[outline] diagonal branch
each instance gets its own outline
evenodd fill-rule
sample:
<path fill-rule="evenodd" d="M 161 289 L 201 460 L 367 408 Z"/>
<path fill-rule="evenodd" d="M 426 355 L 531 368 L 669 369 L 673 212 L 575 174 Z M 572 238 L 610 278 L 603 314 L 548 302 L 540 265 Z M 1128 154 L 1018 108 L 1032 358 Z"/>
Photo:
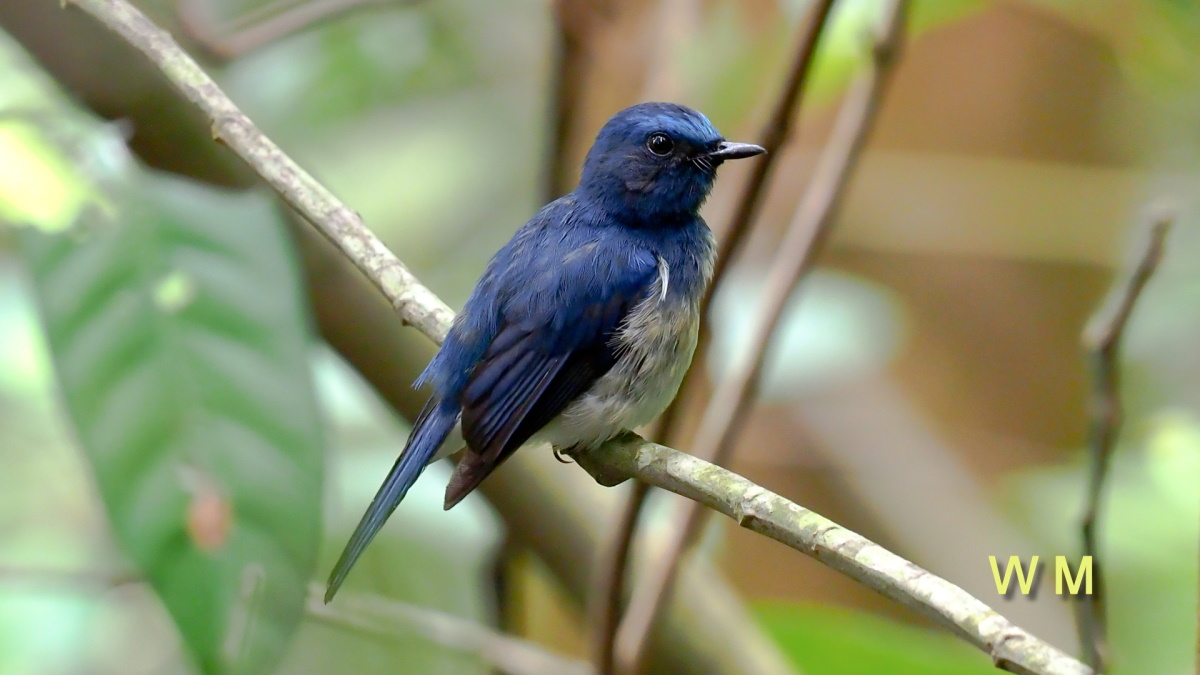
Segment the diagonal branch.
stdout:
<path fill-rule="evenodd" d="M 550 85 L 549 136 L 543 168 L 543 197 L 546 202 L 556 199 L 570 190 L 570 172 L 568 167 L 570 131 L 582 98 L 581 87 L 586 75 L 587 63 L 587 45 L 595 28 L 600 10 L 589 0 L 553 0 L 551 5 L 556 41 L 554 46 L 552 72 Z"/>
<path fill-rule="evenodd" d="M 766 156 L 752 165 L 751 174 L 740 197 L 737 209 L 727 229 L 721 233 L 713 279 L 719 281 L 735 256 L 737 246 L 742 243 L 762 204 L 765 189 L 778 165 L 780 151 L 790 138 L 793 124 L 802 103 L 805 83 L 812 65 L 821 34 L 828 24 L 834 0 L 820 0 L 814 3 L 802 26 L 797 45 L 797 50 L 781 92 L 762 134 L 761 144 L 767 151 Z"/>
<path fill-rule="evenodd" d="M 1155 271 L 1163 255 L 1164 243 L 1172 218 L 1166 215 L 1157 215 L 1151 222 L 1148 235 L 1136 267 L 1115 286 L 1085 328 L 1081 338 L 1091 366 L 1093 382 L 1089 408 L 1089 438 L 1090 468 L 1085 510 L 1081 524 L 1084 557 L 1092 559 L 1094 582 L 1093 593 L 1077 597 L 1076 620 L 1086 661 L 1098 672 L 1104 672 L 1107 652 L 1104 585 L 1096 530 L 1102 494 L 1111 461 L 1112 451 L 1121 427 L 1123 414 L 1119 388 L 1119 349 L 1128 320 L 1145 286 Z"/>
<path fill-rule="evenodd" d="M 338 609 L 323 603 L 323 587 L 312 583 L 306 605 L 306 615 L 320 622 L 389 639 L 397 635 L 414 634 L 446 649 L 475 655 L 498 671 L 510 675 L 591 675 L 594 671 L 587 663 L 554 654 L 531 642 L 496 630 L 486 625 L 437 610 L 378 596 L 349 593 L 340 597 Z M 146 583 L 137 572 L 125 570 L 37 568 L 0 566 L 0 586 L 10 583 L 26 586 L 33 585 L 75 591 L 108 591 L 122 586 Z"/>
<path fill-rule="evenodd" d="M 688 454 L 644 440 L 629 432 L 592 451 L 572 453 L 575 460 L 601 484 L 611 486 L 630 478 L 644 481 L 711 508 L 733 519 L 741 526 L 785 544 L 917 612 L 990 655 L 997 668 L 1010 672 L 1045 675 L 1092 674 L 1087 666 L 1018 627 L 970 594 L 861 536 L 738 475 Z"/>
<path fill-rule="evenodd" d="M 746 237 L 761 205 L 765 187 L 772 176 L 782 148 L 789 139 L 821 33 L 827 24 L 835 0 L 817 0 L 801 25 L 795 54 L 782 89 L 762 134 L 760 143 L 767 151 L 766 156 L 752 165 L 752 172 L 739 199 L 737 210 L 729 226 L 718 239 L 718 249 L 712 281 L 700 304 L 700 316 L 707 316 L 714 290 L 725 277 L 731 260 Z M 614 530 L 607 541 L 593 581 L 592 620 L 594 647 L 601 673 L 611 673 L 615 665 L 614 643 L 627 583 L 628 561 L 640 513 L 649 493 L 645 484 L 637 483 L 623 504 Z M 676 442 L 682 407 L 698 392 L 696 378 L 712 341 L 707 321 L 702 321 L 695 356 L 677 397 L 660 418 L 660 438 L 667 442 Z"/>
<path fill-rule="evenodd" d="M 235 23 L 227 28 L 214 25 L 211 15 L 212 0 L 180 0 L 177 7 L 181 29 L 212 59 L 223 62 L 235 59 L 323 22 L 367 7 L 388 4 L 414 4 L 420 0 L 305 0 L 298 3 L 293 0 L 277 0 L 238 18 Z"/>
<path fill-rule="evenodd" d="M 324 589 L 315 583 L 310 588 L 306 609 L 308 615 L 320 621 L 359 632 L 392 639 L 396 634 L 413 633 L 433 643 L 452 650 L 475 655 L 501 673 L 509 675 L 591 675 L 594 671 L 587 663 L 557 655 L 523 639 L 497 631 L 485 625 L 442 612 L 376 596 L 345 594 L 339 598 L 338 607 L 323 603 Z"/>
<path fill-rule="evenodd" d="M 221 91 L 217 85 L 178 45 L 173 38 L 125 0 L 68 0 L 102 22 L 153 61 L 176 88 L 211 119 L 213 137 L 231 149 L 257 172 L 290 205 L 332 242 L 384 295 L 403 320 L 437 343 L 442 341 L 454 314 L 440 299 L 420 283 L 404 264 L 365 226 L 360 216 L 292 160 L 273 142 L 259 131 L 247 116 Z"/>
<path fill-rule="evenodd" d="M 719 383 L 705 411 L 692 451 L 698 457 L 725 465 L 754 399 L 772 337 L 794 289 L 812 267 L 832 228 L 836 208 L 869 132 L 903 40 L 907 1 L 896 0 L 885 10 L 883 26 L 872 47 L 872 61 L 868 74 L 853 85 L 844 103 L 827 144 L 818 161 L 811 183 L 803 196 L 766 278 L 765 300 L 751 329 L 750 362 L 741 366 Z M 667 599 L 683 557 L 703 522 L 703 511 L 695 502 L 684 504 L 665 549 L 633 594 L 633 599 L 617 633 L 615 649 L 623 672 L 635 672 L 643 657 L 651 629 Z"/>
<path fill-rule="evenodd" d="M 627 434 L 603 446 L 603 450 L 577 458 L 599 482 L 611 486 L 631 476 L 703 503 L 737 519 L 742 525 L 805 552 L 842 573 L 910 607 L 917 609 L 991 655 L 998 666 L 1015 673 L 1083 675 L 1092 670 L 1014 625 L 964 591 L 851 532 L 736 475 L 700 460 Z M 356 264 L 392 304 L 401 319 L 439 343 L 452 321 L 452 312 L 365 228 L 360 218 L 266 139 L 172 39 L 124 0 L 70 0 L 107 25 L 149 57 L 178 89 L 214 119 L 214 132 Z"/>

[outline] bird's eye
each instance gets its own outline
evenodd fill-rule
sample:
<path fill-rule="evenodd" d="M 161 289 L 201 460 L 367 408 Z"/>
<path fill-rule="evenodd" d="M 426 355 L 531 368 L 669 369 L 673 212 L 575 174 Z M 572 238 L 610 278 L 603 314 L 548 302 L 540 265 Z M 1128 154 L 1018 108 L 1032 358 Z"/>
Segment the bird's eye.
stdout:
<path fill-rule="evenodd" d="M 658 156 L 665 156 L 671 153 L 675 145 L 673 140 L 667 135 L 663 133 L 654 133 L 648 139 L 646 144 L 648 149 L 654 154 Z"/>

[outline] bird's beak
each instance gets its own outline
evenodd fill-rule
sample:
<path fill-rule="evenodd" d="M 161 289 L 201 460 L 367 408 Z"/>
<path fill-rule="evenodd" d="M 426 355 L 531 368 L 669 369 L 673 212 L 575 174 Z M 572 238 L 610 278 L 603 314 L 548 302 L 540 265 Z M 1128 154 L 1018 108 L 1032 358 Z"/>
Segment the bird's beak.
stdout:
<path fill-rule="evenodd" d="M 766 152 L 765 148 L 753 144 L 729 142 L 723 141 L 712 151 L 707 154 L 708 158 L 718 161 L 747 158 L 761 154 Z"/>

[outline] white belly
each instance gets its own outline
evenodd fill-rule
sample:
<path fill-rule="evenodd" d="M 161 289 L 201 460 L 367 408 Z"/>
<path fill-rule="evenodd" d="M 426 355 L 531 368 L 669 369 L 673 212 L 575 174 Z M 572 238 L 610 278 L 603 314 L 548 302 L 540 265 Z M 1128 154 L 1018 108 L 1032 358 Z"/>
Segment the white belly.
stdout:
<path fill-rule="evenodd" d="M 675 396 L 691 360 L 696 345 L 698 325 L 698 312 L 693 301 L 676 297 L 672 298 L 660 291 L 652 294 L 634 308 L 618 335 L 618 360 L 609 371 L 534 438 L 564 448 L 578 445 L 595 446 L 626 430 L 647 424 L 663 412 Z M 661 275 L 660 284 L 667 281 Z"/>

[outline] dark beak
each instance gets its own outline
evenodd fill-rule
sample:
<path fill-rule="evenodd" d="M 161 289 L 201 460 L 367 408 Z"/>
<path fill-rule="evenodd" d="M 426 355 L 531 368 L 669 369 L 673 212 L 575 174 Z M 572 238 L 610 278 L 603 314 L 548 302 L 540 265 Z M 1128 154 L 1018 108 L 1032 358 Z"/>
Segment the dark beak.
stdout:
<path fill-rule="evenodd" d="M 719 162 L 727 160 L 747 158 L 761 154 L 766 152 L 765 148 L 753 144 L 729 142 L 723 141 L 712 151 L 707 154 L 708 158 Z"/>

